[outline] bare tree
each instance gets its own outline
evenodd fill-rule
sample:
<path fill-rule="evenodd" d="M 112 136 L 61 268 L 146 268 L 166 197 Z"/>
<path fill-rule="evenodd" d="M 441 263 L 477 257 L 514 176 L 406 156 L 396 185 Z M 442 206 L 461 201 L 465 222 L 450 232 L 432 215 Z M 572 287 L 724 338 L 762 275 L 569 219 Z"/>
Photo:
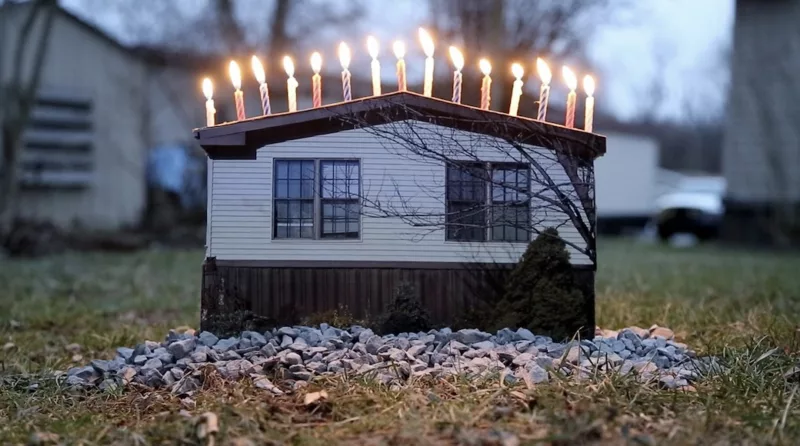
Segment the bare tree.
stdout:
<path fill-rule="evenodd" d="M 6 233 L 14 216 L 18 199 L 18 161 L 23 148 L 22 137 L 31 115 L 39 86 L 57 6 L 57 0 L 34 0 L 27 7 L 19 28 L 10 28 L 8 13 L 15 13 L 8 8 L 21 7 L 15 4 L 0 4 L 0 34 L 3 38 L 0 42 L 0 116 L 2 160 L 0 162 L 0 234 Z M 3 66 L 6 56 L 3 51 L 10 51 L 10 67 Z M 9 77 L 3 80 L 3 74 L 10 69 Z M 9 28 L 15 31 L 13 36 L 7 35 Z"/>
<path fill-rule="evenodd" d="M 572 60 L 584 64 L 584 50 L 591 32 L 606 21 L 612 6 L 625 7 L 620 1 L 602 0 L 429 0 L 435 30 L 440 37 L 452 41 L 459 42 L 482 57 L 488 57 L 503 74 L 509 73 L 508 68 L 514 60 L 524 62 L 536 57 L 562 61 Z M 497 98 L 504 109 L 510 101 L 510 88 L 506 88 L 511 81 L 510 75 L 493 76 L 493 89 L 502 94 Z M 478 73 L 466 71 L 465 76 L 476 77 Z M 475 98 L 464 98 L 473 102 Z"/>
<path fill-rule="evenodd" d="M 415 188 L 427 196 L 426 203 L 437 202 L 436 206 L 420 205 L 420 197 L 411 197 L 394 183 L 392 193 L 361 193 L 362 213 L 373 218 L 397 218 L 415 228 L 426 228 L 431 231 L 445 230 L 451 232 L 502 230 L 520 231 L 524 235 L 515 241 L 528 241 L 550 226 L 564 232 L 576 233 L 578 237 L 564 237 L 568 246 L 594 263 L 596 259 L 596 223 L 594 185 L 594 171 L 590 155 L 578 150 L 585 142 L 554 135 L 539 124 L 518 119 L 461 121 L 458 129 L 426 123 L 435 122 L 438 118 L 411 107 L 397 108 L 388 107 L 372 112 L 369 119 L 387 124 L 372 125 L 363 114 L 353 113 L 338 118 L 371 134 L 391 153 L 423 165 L 447 166 L 449 176 Z M 467 182 L 487 194 L 476 197 L 452 197 L 443 192 L 454 174 L 461 183 Z M 393 120 L 390 115 L 398 112 L 409 119 Z M 515 167 L 519 170 L 511 177 L 503 172 Z M 499 134 L 519 136 L 504 139 L 493 136 Z M 451 202 L 460 201 L 457 207 Z"/>
<path fill-rule="evenodd" d="M 104 11 L 106 15 L 117 18 L 124 18 L 122 33 L 131 44 L 153 46 L 173 50 L 209 54 L 224 53 L 230 55 L 248 54 L 255 51 L 266 52 L 269 60 L 277 60 L 294 46 L 328 29 L 345 25 L 359 19 L 363 9 L 361 0 L 351 1 L 337 6 L 323 0 L 172 0 L 168 2 L 156 2 L 144 9 L 137 0 L 118 1 L 111 5 L 106 0 L 88 0 L 91 7 Z"/>

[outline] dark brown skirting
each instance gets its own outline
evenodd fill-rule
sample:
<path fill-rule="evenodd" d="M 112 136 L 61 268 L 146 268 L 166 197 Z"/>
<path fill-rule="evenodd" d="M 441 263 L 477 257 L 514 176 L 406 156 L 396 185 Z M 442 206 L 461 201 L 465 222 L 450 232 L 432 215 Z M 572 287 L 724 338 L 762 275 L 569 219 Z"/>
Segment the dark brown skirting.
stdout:
<path fill-rule="evenodd" d="M 501 282 L 510 271 L 512 265 L 507 265 L 413 262 L 320 262 L 218 261 L 212 257 L 204 261 L 201 303 L 201 329 L 219 333 L 221 327 L 215 321 L 224 315 L 247 313 L 265 318 L 269 325 L 290 325 L 299 323 L 303 318 L 344 306 L 358 319 L 380 316 L 390 304 L 395 287 L 402 282 L 411 282 L 415 287 L 434 324 L 438 326 L 450 326 L 478 302 L 478 296 L 490 296 L 494 284 Z M 586 265 L 574 267 L 576 281 L 584 297 L 584 303 L 580 308 L 566 307 L 560 311 L 577 313 L 576 320 L 583 321 L 580 326 L 566 328 L 572 332 L 580 330 L 583 336 L 593 336 L 595 321 L 594 267 Z"/>

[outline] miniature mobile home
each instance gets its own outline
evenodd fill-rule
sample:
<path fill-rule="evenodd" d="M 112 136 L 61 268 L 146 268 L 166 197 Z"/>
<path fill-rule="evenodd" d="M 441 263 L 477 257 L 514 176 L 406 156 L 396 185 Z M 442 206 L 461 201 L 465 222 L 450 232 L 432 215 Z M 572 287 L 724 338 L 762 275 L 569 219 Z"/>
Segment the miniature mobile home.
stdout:
<path fill-rule="evenodd" d="M 435 322 L 446 323 L 471 305 L 485 272 L 515 264 L 539 230 L 555 226 L 570 250 L 571 261 L 586 298 L 583 307 L 562 310 L 585 314 L 583 329 L 594 331 L 595 217 L 593 163 L 605 150 L 605 137 L 589 132 L 405 92 L 397 92 L 327 106 L 248 119 L 194 130 L 195 136 L 209 157 L 208 228 L 202 302 L 203 329 L 215 329 L 208 322 L 213 316 L 233 311 L 246 311 L 288 324 L 300 317 L 345 306 L 357 316 L 379 314 L 391 300 L 392 290 L 400 281 L 412 281 Z"/>

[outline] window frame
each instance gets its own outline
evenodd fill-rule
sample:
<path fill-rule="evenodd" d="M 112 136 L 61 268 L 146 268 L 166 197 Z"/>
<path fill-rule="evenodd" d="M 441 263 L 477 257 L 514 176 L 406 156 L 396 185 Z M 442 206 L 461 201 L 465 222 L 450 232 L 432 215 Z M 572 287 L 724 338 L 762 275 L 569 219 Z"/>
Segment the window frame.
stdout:
<path fill-rule="evenodd" d="M 363 206 L 361 195 L 363 191 L 363 176 L 362 171 L 363 163 L 361 158 L 343 157 L 276 157 L 272 159 L 271 200 L 272 207 L 271 211 L 270 240 L 279 243 L 305 243 L 322 241 L 327 242 L 358 242 L 363 240 L 363 225 L 362 212 L 358 212 L 358 237 L 322 237 L 323 223 L 322 172 L 322 162 L 339 162 L 344 161 L 357 163 L 358 168 L 357 183 L 359 192 L 356 199 L 347 199 L 357 201 L 358 206 Z M 277 198 L 277 182 L 278 178 L 277 169 L 278 164 L 282 162 L 313 162 L 313 173 L 314 171 L 312 194 L 313 199 L 312 214 L 313 227 L 312 232 L 312 237 L 277 237 L 277 211 L 276 202 L 283 200 L 293 200 L 289 198 Z"/>
<path fill-rule="evenodd" d="M 527 184 L 528 198 L 523 203 L 504 205 L 504 209 L 513 208 L 527 208 L 528 222 L 532 220 L 531 209 L 532 198 L 530 195 L 532 178 L 530 164 L 518 162 L 477 162 L 473 160 L 451 161 L 445 165 L 445 225 L 444 238 L 445 242 L 462 243 L 529 243 L 532 239 L 532 231 L 528 231 L 528 237 L 524 240 L 518 240 L 494 239 L 494 232 L 495 224 L 493 224 L 494 202 L 495 187 L 502 187 L 494 182 L 494 172 L 498 170 L 527 170 Z M 450 205 L 454 202 L 458 203 L 464 200 L 451 200 L 452 194 L 450 176 L 451 169 L 457 169 L 459 164 L 467 166 L 480 166 L 484 173 L 483 198 L 481 205 L 485 207 L 483 218 L 484 225 L 482 233 L 483 239 L 459 239 L 451 236 L 452 224 L 449 220 L 451 216 Z M 504 201 L 502 203 L 514 203 Z"/>

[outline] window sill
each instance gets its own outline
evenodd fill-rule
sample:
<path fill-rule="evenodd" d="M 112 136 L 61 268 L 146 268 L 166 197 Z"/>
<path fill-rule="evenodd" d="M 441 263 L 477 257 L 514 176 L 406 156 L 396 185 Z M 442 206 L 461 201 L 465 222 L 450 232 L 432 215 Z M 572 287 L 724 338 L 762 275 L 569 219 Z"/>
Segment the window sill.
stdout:
<path fill-rule="evenodd" d="M 328 238 L 306 239 L 296 239 L 282 238 L 278 239 L 274 238 L 270 238 L 270 243 L 283 244 L 305 244 L 328 243 L 359 243 L 363 242 L 363 238 L 353 239 L 338 239 Z"/>
<path fill-rule="evenodd" d="M 478 241 L 467 241 L 449 240 L 445 240 L 445 244 L 523 244 L 527 245 L 532 241 L 500 241 L 496 240 Z"/>

